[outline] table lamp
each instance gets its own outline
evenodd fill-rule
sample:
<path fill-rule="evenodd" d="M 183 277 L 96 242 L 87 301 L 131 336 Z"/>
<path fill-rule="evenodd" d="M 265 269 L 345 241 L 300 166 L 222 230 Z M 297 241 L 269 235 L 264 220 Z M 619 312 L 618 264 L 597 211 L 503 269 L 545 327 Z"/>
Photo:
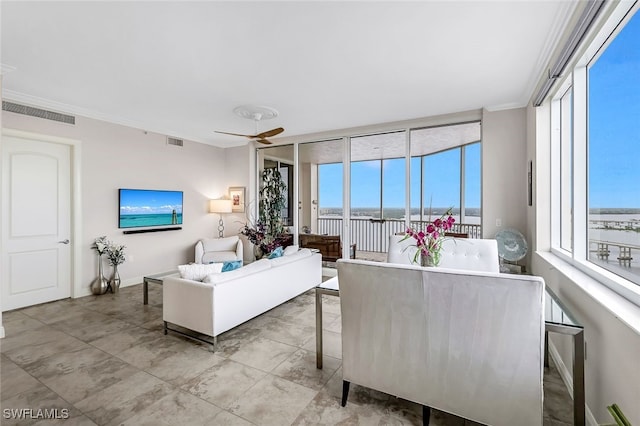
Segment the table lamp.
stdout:
<path fill-rule="evenodd" d="M 223 214 L 232 212 L 232 201 L 227 199 L 215 199 L 209 201 L 209 213 L 218 213 L 220 216 L 218 224 L 218 228 L 219 238 L 222 238 L 224 233 L 224 225 L 222 215 Z"/>

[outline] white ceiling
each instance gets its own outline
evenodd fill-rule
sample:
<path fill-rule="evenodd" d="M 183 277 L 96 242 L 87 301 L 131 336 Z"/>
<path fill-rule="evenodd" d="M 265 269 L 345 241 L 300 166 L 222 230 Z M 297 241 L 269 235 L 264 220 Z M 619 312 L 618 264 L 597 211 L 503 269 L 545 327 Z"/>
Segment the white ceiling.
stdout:
<path fill-rule="evenodd" d="M 254 133 L 254 122 L 234 116 L 232 109 L 243 104 L 267 105 L 280 111 L 277 118 L 260 123 L 259 132 L 282 125 L 286 130 L 281 136 L 292 136 L 483 108 L 494 109 L 525 106 L 576 1 L 526 1 L 354 2 L 183 2 L 1 2 L 3 93 L 5 99 L 74 114 L 102 119 L 221 147 L 244 145 L 248 139 L 213 134 L 213 130 Z"/>

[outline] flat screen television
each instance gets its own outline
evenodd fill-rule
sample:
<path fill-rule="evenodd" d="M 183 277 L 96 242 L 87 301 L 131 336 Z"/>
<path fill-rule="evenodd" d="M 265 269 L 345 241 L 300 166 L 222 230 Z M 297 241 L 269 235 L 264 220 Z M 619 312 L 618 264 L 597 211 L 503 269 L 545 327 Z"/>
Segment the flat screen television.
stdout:
<path fill-rule="evenodd" d="M 136 228 L 147 227 L 179 225 L 183 224 L 183 191 L 154 190 L 134 189 L 119 189 L 119 228 Z"/>

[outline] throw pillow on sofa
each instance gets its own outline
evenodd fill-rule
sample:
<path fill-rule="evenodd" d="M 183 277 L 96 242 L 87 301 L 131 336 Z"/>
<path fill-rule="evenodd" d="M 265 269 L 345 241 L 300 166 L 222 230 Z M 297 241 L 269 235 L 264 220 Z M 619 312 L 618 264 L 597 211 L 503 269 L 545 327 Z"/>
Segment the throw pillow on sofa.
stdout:
<path fill-rule="evenodd" d="M 284 252 L 284 250 L 282 247 L 278 247 L 275 249 L 269 254 L 268 259 L 274 259 L 283 256 Z"/>
<path fill-rule="evenodd" d="M 221 272 L 226 272 L 241 268 L 243 265 L 243 260 L 234 260 L 232 261 L 225 261 L 221 263 L 222 267 Z M 210 264 L 217 264 L 220 262 L 210 262 Z"/>
<path fill-rule="evenodd" d="M 207 275 L 215 273 L 219 273 L 222 271 L 223 265 L 222 263 L 216 263 L 212 264 L 196 264 L 178 265 L 178 268 L 181 278 L 186 279 L 197 281 L 202 281 Z"/>
<path fill-rule="evenodd" d="M 284 255 L 286 256 L 297 253 L 299 249 L 299 245 L 293 245 L 286 247 L 284 250 Z"/>

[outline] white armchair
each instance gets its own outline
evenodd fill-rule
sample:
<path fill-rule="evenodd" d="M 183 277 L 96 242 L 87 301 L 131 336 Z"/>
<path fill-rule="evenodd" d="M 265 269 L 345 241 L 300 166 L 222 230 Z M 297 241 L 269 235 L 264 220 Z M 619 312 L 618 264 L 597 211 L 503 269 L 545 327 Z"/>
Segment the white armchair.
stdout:
<path fill-rule="evenodd" d="M 500 272 L 497 240 L 493 239 L 474 239 L 450 238 L 443 241 L 439 267 L 453 269 L 496 273 Z"/>
<path fill-rule="evenodd" d="M 388 248 L 387 259 L 387 263 L 406 264 L 411 264 L 417 250 L 414 238 L 409 238 L 403 241 L 404 235 L 390 235 Z"/>
<path fill-rule="evenodd" d="M 378 390 L 423 405 L 424 423 L 428 424 L 430 407 L 481 423 L 499 426 L 514 425 L 540 426 L 543 422 L 544 280 L 539 277 L 435 268 L 341 259 L 337 262 L 342 320 L 343 395 L 342 406 L 346 405 L 350 383 Z"/>
<path fill-rule="evenodd" d="M 213 262 L 220 262 L 238 260 L 243 260 L 243 245 L 238 236 L 232 236 L 224 238 L 204 239 L 197 242 L 195 249 L 195 263 L 202 263 L 207 264 Z"/>
<path fill-rule="evenodd" d="M 447 238 L 443 242 L 439 267 L 453 269 L 499 273 L 499 259 L 497 241 L 492 239 Z M 387 257 L 387 263 L 404 264 L 411 264 L 416 252 L 415 242 L 412 238 L 402 241 L 404 235 L 390 235 Z"/>

